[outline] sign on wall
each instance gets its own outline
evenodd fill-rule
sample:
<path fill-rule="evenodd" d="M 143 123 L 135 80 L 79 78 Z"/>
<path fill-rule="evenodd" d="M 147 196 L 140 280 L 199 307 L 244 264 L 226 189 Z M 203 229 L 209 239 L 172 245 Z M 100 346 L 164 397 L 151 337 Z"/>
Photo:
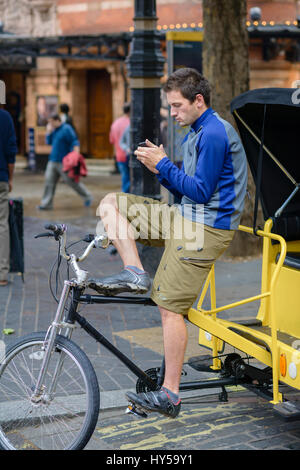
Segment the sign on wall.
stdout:
<path fill-rule="evenodd" d="M 57 95 L 40 95 L 38 96 L 37 97 L 36 103 L 37 125 L 39 127 L 44 127 L 48 124 L 48 119 L 54 114 L 58 112 L 58 102 L 59 100 Z"/>

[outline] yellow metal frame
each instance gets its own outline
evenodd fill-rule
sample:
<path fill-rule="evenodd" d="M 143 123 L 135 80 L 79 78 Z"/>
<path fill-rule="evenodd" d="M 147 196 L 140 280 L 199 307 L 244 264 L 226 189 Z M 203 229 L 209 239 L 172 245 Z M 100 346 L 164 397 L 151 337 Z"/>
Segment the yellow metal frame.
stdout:
<path fill-rule="evenodd" d="M 282 397 L 279 391 L 279 382 L 283 382 L 295 388 L 300 389 L 300 371 L 297 375 L 297 379 L 291 379 L 288 375 L 282 376 L 279 368 L 280 355 L 284 354 L 289 364 L 292 360 L 299 370 L 300 352 L 292 346 L 278 339 L 278 333 L 282 330 L 278 329 L 278 312 L 276 308 L 276 290 L 282 267 L 286 272 L 287 279 L 281 289 L 286 289 L 290 281 L 295 274 L 300 276 L 300 272 L 283 267 L 284 262 L 287 251 L 287 243 L 284 238 L 271 232 L 272 226 L 272 220 L 270 219 L 265 222 L 264 230 L 258 230 L 257 235 L 263 237 L 263 246 L 261 292 L 260 294 L 219 307 L 216 307 L 215 271 L 213 266 L 205 283 L 196 308 L 190 308 L 188 315 L 188 320 L 199 327 L 199 343 L 212 349 L 212 369 L 217 370 L 221 367 L 220 361 L 217 357 L 225 342 L 226 343 L 244 352 L 272 368 L 273 380 L 273 399 L 271 403 L 276 404 L 282 401 Z M 250 326 L 241 325 L 233 321 L 229 321 L 218 318 L 217 314 L 222 311 L 241 306 L 260 299 L 260 307 L 256 319 L 261 320 L 262 325 L 270 328 L 271 334 L 265 333 L 263 329 L 255 329 Z M 210 289 L 210 296 L 211 310 L 205 310 L 201 307 L 209 287 Z M 289 249 L 300 252 L 300 242 L 292 242 L 288 244 Z M 253 235 L 253 229 L 240 225 L 239 230 Z M 288 314 L 299 316 L 300 312 L 296 311 Z M 242 336 L 236 332 L 237 328 L 244 335 Z M 275 259 L 279 252 L 279 258 L 276 263 Z M 276 240 L 276 244 L 271 242 Z"/>

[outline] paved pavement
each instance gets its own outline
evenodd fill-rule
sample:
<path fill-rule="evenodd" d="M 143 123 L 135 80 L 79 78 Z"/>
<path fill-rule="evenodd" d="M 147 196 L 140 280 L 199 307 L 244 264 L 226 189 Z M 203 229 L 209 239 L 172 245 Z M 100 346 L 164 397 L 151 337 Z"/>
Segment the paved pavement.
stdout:
<path fill-rule="evenodd" d="M 240 387 L 229 388 L 229 403 L 220 403 L 214 389 L 182 393 L 183 403 L 182 411 L 178 419 L 170 420 L 154 414 L 143 420 L 125 414 L 126 402 L 124 395 L 125 390 L 135 390 L 136 378 L 123 364 L 101 345 L 90 339 L 86 333 L 77 328 L 72 338 L 87 354 L 95 368 L 99 382 L 101 410 L 96 430 L 86 449 L 93 450 L 121 450 L 230 449 L 300 449 L 300 423 L 284 423 L 273 414 L 271 405 Z M 53 239 L 34 239 L 34 235 L 43 231 L 45 222 L 66 222 L 68 226 L 68 242 L 77 241 L 87 233 L 94 233 L 98 220 L 95 214 L 96 202 L 108 191 L 119 189 L 120 177 L 94 166 L 86 183 L 96 198 L 92 209 L 83 209 L 80 199 L 61 183 L 57 194 L 54 212 L 38 213 L 35 209 L 42 191 L 43 181 L 42 175 L 34 175 L 24 172 L 20 164 L 16 171 L 14 196 L 24 196 L 25 283 L 18 274 L 10 274 L 10 285 L 0 288 L 0 339 L 8 343 L 29 332 L 46 330 L 55 312 L 56 303 L 50 294 L 48 283 L 49 272 L 56 258 L 57 246 Z M 161 365 L 163 351 L 159 312 L 157 308 L 134 305 L 106 304 L 102 306 L 92 305 L 84 307 L 86 318 L 113 344 L 144 370 Z M 256 294 L 260 288 L 260 259 L 234 260 L 223 258 L 216 265 L 217 300 L 219 305 Z M 90 274 L 100 276 L 115 272 L 121 268 L 121 261 L 118 255 L 112 256 L 105 250 L 96 250 L 82 265 Z M 189 342 L 185 359 L 208 352 L 199 346 L 197 341 L 198 329 L 189 323 Z M 223 312 L 223 318 L 255 318 L 258 305 L 250 304 L 237 310 Z M 183 381 L 197 380 L 201 374 L 185 364 Z M 84 242 L 74 246 L 74 252 L 79 253 L 85 248 Z M 15 332 L 10 335 L 2 334 L 5 328 L 12 328 Z"/>

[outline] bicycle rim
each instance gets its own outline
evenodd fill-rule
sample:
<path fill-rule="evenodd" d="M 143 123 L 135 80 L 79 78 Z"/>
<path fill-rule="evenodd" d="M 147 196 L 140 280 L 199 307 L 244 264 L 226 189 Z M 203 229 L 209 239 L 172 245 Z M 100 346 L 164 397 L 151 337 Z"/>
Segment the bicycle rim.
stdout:
<path fill-rule="evenodd" d="M 22 339 L 9 348 L 1 365 L 0 374 L 0 446 L 5 449 L 32 450 L 69 450 L 82 449 L 88 441 L 96 425 L 99 412 L 99 391 L 97 379 L 92 365 L 82 350 L 71 341 L 63 337 L 57 336 L 55 344 L 42 388 L 42 393 L 38 400 L 32 401 L 32 396 L 41 367 L 43 357 L 45 353 L 42 349 L 45 333 L 36 333 Z M 58 365 L 63 359 L 62 366 L 58 374 L 54 390 L 49 394 Z"/>

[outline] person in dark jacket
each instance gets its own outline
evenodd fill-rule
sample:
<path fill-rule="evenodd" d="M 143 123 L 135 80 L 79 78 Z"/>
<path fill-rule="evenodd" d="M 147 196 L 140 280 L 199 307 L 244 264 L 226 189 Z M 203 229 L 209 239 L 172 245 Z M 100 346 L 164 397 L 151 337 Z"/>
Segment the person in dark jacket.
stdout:
<path fill-rule="evenodd" d="M 8 195 L 12 188 L 15 159 L 17 151 L 16 136 L 12 118 L 8 112 L 2 109 L 0 109 L 0 182 L 0 286 L 6 286 L 8 283 L 9 261 L 10 249 L 9 228 L 8 221 L 9 214 Z"/>

